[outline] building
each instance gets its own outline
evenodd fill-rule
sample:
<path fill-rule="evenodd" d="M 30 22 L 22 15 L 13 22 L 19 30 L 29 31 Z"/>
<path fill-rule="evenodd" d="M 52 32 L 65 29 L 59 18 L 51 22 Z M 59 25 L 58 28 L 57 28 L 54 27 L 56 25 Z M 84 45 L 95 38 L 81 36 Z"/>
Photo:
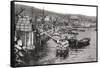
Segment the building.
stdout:
<path fill-rule="evenodd" d="M 16 25 L 16 32 L 17 36 L 19 36 L 21 38 L 22 42 L 26 49 L 34 49 L 36 46 L 37 41 L 36 36 L 37 38 L 36 34 L 37 36 L 36 30 L 32 28 L 36 28 L 35 27 L 30 21 L 31 18 L 28 16 L 22 16 L 24 17 L 20 17 L 17 24 Z"/>

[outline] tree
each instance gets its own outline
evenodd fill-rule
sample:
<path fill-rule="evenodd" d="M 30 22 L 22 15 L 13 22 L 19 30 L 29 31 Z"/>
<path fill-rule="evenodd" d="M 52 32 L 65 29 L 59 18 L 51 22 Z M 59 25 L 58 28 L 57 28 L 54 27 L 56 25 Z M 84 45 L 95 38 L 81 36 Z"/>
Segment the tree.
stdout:
<path fill-rule="evenodd" d="M 55 32 L 57 25 L 58 17 L 50 17 L 50 22 L 52 23 L 53 33 Z"/>
<path fill-rule="evenodd" d="M 24 16 L 20 14 L 24 11 L 25 11 L 25 8 L 24 8 L 20 7 L 22 8 L 16 9 L 15 14 L 15 22 L 18 23 L 19 17 L 19 16 L 23 17 Z"/>

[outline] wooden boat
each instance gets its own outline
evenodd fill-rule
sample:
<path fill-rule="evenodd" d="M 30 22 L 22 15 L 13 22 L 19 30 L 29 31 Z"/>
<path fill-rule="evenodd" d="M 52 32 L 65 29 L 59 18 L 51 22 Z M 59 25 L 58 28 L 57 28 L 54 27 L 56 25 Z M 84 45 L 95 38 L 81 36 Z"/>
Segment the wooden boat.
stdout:
<path fill-rule="evenodd" d="M 88 46 L 90 43 L 90 38 L 84 38 L 78 41 L 78 46 L 77 44 L 78 48 L 80 48 L 86 46 Z"/>
<path fill-rule="evenodd" d="M 90 38 L 84 38 L 80 40 L 78 40 L 74 38 L 70 38 L 69 40 L 68 38 L 69 43 L 69 47 L 72 48 L 81 48 L 89 45 L 90 43 Z"/>
<path fill-rule="evenodd" d="M 58 46 L 56 48 L 56 57 L 61 57 L 66 58 L 68 56 L 69 52 L 69 45 L 68 41 L 64 39 L 60 39 L 58 43 L 57 41 Z"/>

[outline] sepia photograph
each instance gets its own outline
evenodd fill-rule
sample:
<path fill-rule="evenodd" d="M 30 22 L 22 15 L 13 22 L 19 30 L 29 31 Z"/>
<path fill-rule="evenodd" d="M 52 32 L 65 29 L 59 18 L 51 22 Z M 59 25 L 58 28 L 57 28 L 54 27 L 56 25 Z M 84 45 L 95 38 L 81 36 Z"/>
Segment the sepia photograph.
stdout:
<path fill-rule="evenodd" d="M 13 47 L 13 53 L 14 59 L 13 57 L 14 65 L 15 66 L 34 66 L 45 65 L 64 64 L 75 63 L 92 62 L 96 62 L 97 60 L 97 8 L 96 6 L 82 5 L 63 4 L 51 3 L 31 2 L 33 3 L 25 2 L 19 2 L 15 1 L 14 4 L 14 22 L 11 24 L 14 24 L 15 30 L 13 31 L 14 33 L 13 38 L 14 45 L 12 45 Z"/>

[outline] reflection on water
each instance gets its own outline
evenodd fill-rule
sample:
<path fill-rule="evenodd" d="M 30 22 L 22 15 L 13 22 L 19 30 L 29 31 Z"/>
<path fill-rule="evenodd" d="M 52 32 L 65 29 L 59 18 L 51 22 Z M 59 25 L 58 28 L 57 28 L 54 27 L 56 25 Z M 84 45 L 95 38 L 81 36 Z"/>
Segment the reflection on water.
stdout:
<path fill-rule="evenodd" d="M 94 61 L 96 61 L 96 31 L 93 30 L 95 29 L 86 29 L 86 31 L 84 32 L 78 32 L 79 34 L 77 37 L 78 41 L 79 40 L 83 38 L 88 38 L 86 37 L 91 38 L 90 45 L 84 48 L 78 49 L 79 50 L 71 49 L 70 48 L 69 55 L 66 59 L 63 60 L 62 58 L 57 58 L 56 55 L 56 48 L 57 44 L 51 39 L 47 42 L 48 50 L 47 54 L 49 54 L 47 56 L 39 60 L 40 64 L 47 64 L 62 63 L 66 63 L 79 62 Z"/>

